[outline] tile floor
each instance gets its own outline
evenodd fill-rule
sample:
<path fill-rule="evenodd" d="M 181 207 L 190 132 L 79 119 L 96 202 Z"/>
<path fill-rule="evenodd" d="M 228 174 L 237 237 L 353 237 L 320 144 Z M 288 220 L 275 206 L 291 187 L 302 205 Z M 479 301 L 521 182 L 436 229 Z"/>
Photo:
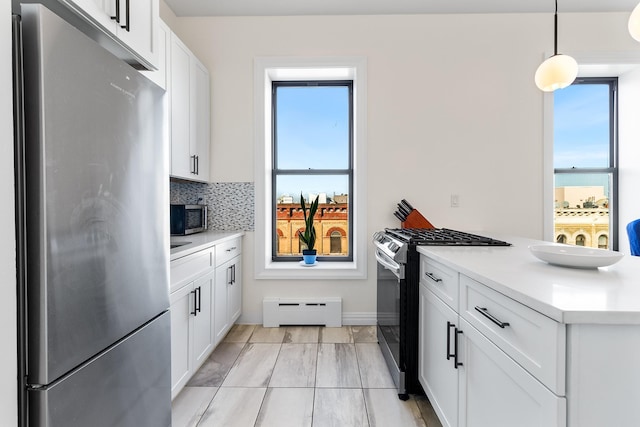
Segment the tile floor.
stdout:
<path fill-rule="evenodd" d="M 406 402 L 400 401 L 378 345 L 374 326 L 346 326 L 341 328 L 303 327 L 264 328 L 257 325 L 235 325 L 225 338 L 173 402 L 172 409 L 173 427 L 213 426 L 245 427 L 261 426 L 294 427 L 315 426 L 363 427 L 367 426 L 388 427 L 403 426 L 442 427 L 425 397 L 413 396 Z"/>

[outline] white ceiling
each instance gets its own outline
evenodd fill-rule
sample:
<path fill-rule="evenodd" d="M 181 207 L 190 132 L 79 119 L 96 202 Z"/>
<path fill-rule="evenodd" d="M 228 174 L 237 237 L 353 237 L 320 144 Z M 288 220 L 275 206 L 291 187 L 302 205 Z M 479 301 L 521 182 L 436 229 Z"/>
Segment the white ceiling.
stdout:
<path fill-rule="evenodd" d="M 298 15 L 364 15 L 387 14 L 496 13 L 535 13 L 546 12 L 553 13 L 555 6 L 554 0 L 164 0 L 177 16 L 265 16 Z M 558 12 L 629 12 L 637 5 L 639 0 L 558 0 Z"/>

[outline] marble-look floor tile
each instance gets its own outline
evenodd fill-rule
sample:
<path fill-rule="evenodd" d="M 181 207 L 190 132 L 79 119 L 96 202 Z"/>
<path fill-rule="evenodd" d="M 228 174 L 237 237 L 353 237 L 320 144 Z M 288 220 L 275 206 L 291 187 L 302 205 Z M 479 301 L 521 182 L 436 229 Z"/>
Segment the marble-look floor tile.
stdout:
<path fill-rule="evenodd" d="M 221 385 L 245 345 L 244 343 L 228 342 L 221 342 L 218 346 L 189 381 L 187 386 L 204 386 L 208 387 Z"/>
<path fill-rule="evenodd" d="M 395 389 L 395 385 L 392 378 L 383 355 L 377 343 L 356 343 L 355 345 L 358 361 L 358 365 L 363 388 L 390 388 Z"/>
<path fill-rule="evenodd" d="M 370 426 L 375 427 L 400 426 L 407 427 L 427 427 L 422 417 L 415 400 L 411 400 L 403 401 L 399 399 L 395 389 L 364 389 L 364 394 Z"/>
<path fill-rule="evenodd" d="M 330 327 L 321 328 L 319 342 L 324 343 L 353 343 L 353 337 L 350 325 L 336 328 Z"/>
<path fill-rule="evenodd" d="M 172 403 L 172 427 L 195 427 L 219 389 L 216 387 L 187 387 L 183 388 L 181 392 L 176 396 Z"/>
<path fill-rule="evenodd" d="M 345 426 L 354 427 L 369 427 L 362 389 L 340 388 L 342 389 L 316 389 L 314 402 L 313 427 L 341 427 Z M 388 426 L 402 426 L 402 424 L 393 423 Z"/>
<path fill-rule="evenodd" d="M 426 396 L 411 396 L 411 399 L 415 400 L 417 404 L 423 419 L 425 422 L 427 427 L 443 427 L 434 410 L 430 402 Z"/>
<path fill-rule="evenodd" d="M 282 343 L 285 335 L 286 328 L 281 328 L 277 327 L 273 328 L 266 328 L 257 324 L 249 340 L 250 343 Z"/>
<path fill-rule="evenodd" d="M 284 339 L 283 343 L 319 343 L 319 334 L 320 328 L 316 326 L 294 326 L 292 327 L 286 327 Z"/>
<path fill-rule="evenodd" d="M 337 343 L 335 344 L 319 344 L 316 381 L 316 387 L 337 388 L 361 388 L 361 383 L 356 354 L 354 344 Z"/>
<path fill-rule="evenodd" d="M 376 325 L 370 326 L 351 326 L 352 333 L 353 337 L 355 343 L 376 343 L 378 342 Z"/>
<path fill-rule="evenodd" d="M 312 344 L 282 344 L 272 376 L 268 387 L 315 387 L 316 365 L 318 350 L 318 344 Z"/>
<path fill-rule="evenodd" d="M 268 388 L 256 423 L 256 427 L 311 427 L 313 414 L 314 392 L 314 388 Z"/>
<path fill-rule="evenodd" d="M 250 343 L 245 345 L 243 350 L 238 357 L 235 363 L 229 372 L 222 385 L 224 387 L 266 387 L 269 381 L 275 365 L 281 344 L 276 344 Z"/>
<path fill-rule="evenodd" d="M 235 342 L 246 343 L 249 339 L 255 329 L 256 325 L 250 324 L 235 324 L 230 330 L 225 337 L 223 341 L 228 342 Z"/>
<path fill-rule="evenodd" d="M 204 414 L 197 427 L 219 427 L 223 426 L 236 427 L 254 427 L 266 390 L 266 388 L 227 387 L 219 389 L 209 407 Z"/>

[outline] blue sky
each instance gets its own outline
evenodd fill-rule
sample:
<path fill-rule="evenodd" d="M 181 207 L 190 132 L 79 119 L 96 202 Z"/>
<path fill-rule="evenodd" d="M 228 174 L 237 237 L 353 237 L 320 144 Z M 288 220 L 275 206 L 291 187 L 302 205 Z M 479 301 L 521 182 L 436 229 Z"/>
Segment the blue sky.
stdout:
<path fill-rule="evenodd" d="M 554 168 L 585 167 L 608 167 L 609 159 L 609 89 L 608 85 L 578 84 L 554 92 Z"/>
<path fill-rule="evenodd" d="M 348 88 L 344 87 L 322 86 L 306 87 L 279 87 L 277 94 L 277 128 L 278 142 L 277 161 L 279 169 L 348 169 L 349 129 L 348 98 Z M 318 193 L 323 192 L 329 195 L 348 193 L 348 179 L 344 174 L 333 176 L 280 176 L 277 182 L 277 196 L 288 194 L 295 197 L 301 192 L 307 197 L 308 193 Z"/>

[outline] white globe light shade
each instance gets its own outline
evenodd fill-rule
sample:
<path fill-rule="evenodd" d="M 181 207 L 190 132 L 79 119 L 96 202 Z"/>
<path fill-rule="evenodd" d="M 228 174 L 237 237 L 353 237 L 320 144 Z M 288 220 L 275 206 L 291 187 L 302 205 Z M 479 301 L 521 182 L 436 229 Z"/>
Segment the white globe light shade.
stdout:
<path fill-rule="evenodd" d="M 578 65 L 575 59 L 571 56 L 560 54 L 552 56 L 543 62 L 538 68 L 535 74 L 535 82 L 538 88 L 543 91 L 549 92 L 566 87 L 572 84 L 576 78 L 578 73 Z"/>
<path fill-rule="evenodd" d="M 630 34 L 635 40 L 640 42 L 640 2 L 634 9 L 631 14 L 629 18 L 628 25 L 628 29 Z"/>

